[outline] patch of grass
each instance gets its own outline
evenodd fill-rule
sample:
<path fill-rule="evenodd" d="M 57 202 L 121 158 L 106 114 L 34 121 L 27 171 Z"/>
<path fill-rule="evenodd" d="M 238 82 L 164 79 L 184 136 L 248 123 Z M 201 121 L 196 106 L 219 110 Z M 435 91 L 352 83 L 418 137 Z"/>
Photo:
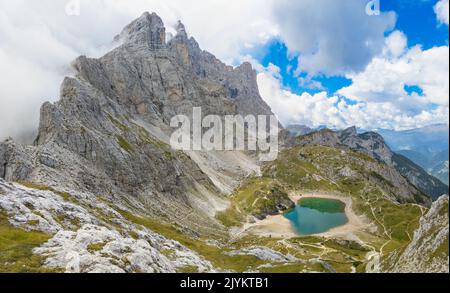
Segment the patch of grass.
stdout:
<path fill-rule="evenodd" d="M 354 258 L 362 260 L 364 259 L 369 250 L 368 248 L 363 246 L 356 242 L 352 241 L 338 241 L 334 239 L 329 239 L 324 242 L 324 244 L 326 247 L 334 249 L 339 252 L 344 253 Z"/>
<path fill-rule="evenodd" d="M 26 202 L 28 203 L 24 203 L 24 204 L 29 210 L 34 211 L 35 207 L 34 208 L 33 204 Z"/>
<path fill-rule="evenodd" d="M 380 200 L 377 204 L 377 208 L 374 213 L 375 213 L 378 219 L 382 221 L 383 225 L 388 229 L 391 234 L 391 237 L 399 241 L 409 242 L 410 240 L 408 234 L 412 237 L 414 233 L 419 227 L 419 221 L 421 217 L 422 213 L 420 208 L 414 205 L 404 204 L 406 205 L 396 205 L 391 202 L 387 200 Z"/>
<path fill-rule="evenodd" d="M 240 227 L 245 220 L 245 218 L 242 213 L 238 213 L 240 212 L 233 206 L 228 209 L 222 212 L 220 212 L 216 214 L 216 218 L 226 227 Z"/>
<path fill-rule="evenodd" d="M 199 273 L 199 268 L 196 266 L 183 266 L 185 267 L 181 267 L 176 270 L 178 274 L 179 273 L 191 273 L 189 274 L 195 273 Z"/>
<path fill-rule="evenodd" d="M 270 163 L 263 167 L 263 175 L 266 177 L 273 178 L 279 180 L 284 183 L 293 188 L 297 188 L 300 184 L 304 178 L 311 174 L 318 174 L 319 172 L 315 166 L 306 160 L 306 158 L 301 154 L 301 150 L 299 148 L 295 148 L 281 153 L 276 161 Z"/>
<path fill-rule="evenodd" d="M 102 251 L 105 246 L 108 243 L 92 243 L 87 246 L 87 250 L 92 253 L 93 252 L 95 252 Z"/>
<path fill-rule="evenodd" d="M 173 152 L 167 151 L 164 152 L 164 157 L 168 160 L 173 160 L 175 158 L 173 154 L 171 153 Z"/>
<path fill-rule="evenodd" d="M 125 132 L 129 131 L 129 127 L 128 127 L 122 123 L 118 120 L 112 117 L 112 115 L 108 114 L 108 117 L 113 124 L 118 128 L 124 132 Z"/>
<path fill-rule="evenodd" d="M 128 233 L 130 236 L 131 237 L 136 240 L 139 239 L 139 234 L 137 232 L 133 231 L 129 231 Z"/>
<path fill-rule="evenodd" d="M 46 233 L 32 231 L 30 232 L 14 227 L 8 222 L 6 214 L 0 214 L 0 272 L 5 273 L 35 273 L 56 272 L 56 270 L 43 267 L 44 263 L 44 258 L 33 254 L 32 250 L 46 242 L 50 237 Z"/>
<path fill-rule="evenodd" d="M 175 257 L 175 251 L 170 249 L 164 249 L 160 251 L 161 253 L 162 254 L 167 257 L 167 258 L 172 259 Z"/>
<path fill-rule="evenodd" d="M 341 193 L 353 195 L 353 196 L 357 195 L 364 189 L 366 185 L 362 180 L 353 178 L 345 178 L 345 179 L 338 181 L 338 189 Z"/>
<path fill-rule="evenodd" d="M 312 209 L 325 213 L 341 213 L 345 212 L 345 207 L 346 207 L 345 203 L 342 202 L 338 200 L 327 199 L 315 198 L 302 198 L 298 203 L 299 206 L 307 208 Z"/>
<path fill-rule="evenodd" d="M 58 213 L 54 219 L 56 220 L 56 222 L 62 226 L 66 225 L 65 224 L 66 219 L 66 215 L 62 213 Z"/>
<path fill-rule="evenodd" d="M 449 254 L 449 238 L 447 237 L 435 251 L 431 257 L 431 258 L 440 257 L 444 257 L 448 258 Z"/>
<path fill-rule="evenodd" d="M 72 195 L 70 193 L 66 192 L 61 192 L 57 191 L 54 193 L 56 193 L 62 197 L 65 201 L 72 201 L 73 199 Z"/>
<path fill-rule="evenodd" d="M 54 189 L 48 186 L 43 185 L 35 183 L 24 181 L 19 181 L 18 183 L 30 189 L 32 189 L 44 191 L 49 191 L 53 192 L 54 190 Z"/>
<path fill-rule="evenodd" d="M 26 223 L 31 226 L 35 226 L 39 224 L 39 220 L 31 220 Z"/>
<path fill-rule="evenodd" d="M 78 218 L 74 218 L 70 220 L 71 225 L 75 226 L 75 227 L 79 228 L 81 223 L 80 224 L 80 219 Z"/>
<path fill-rule="evenodd" d="M 117 135 L 116 138 L 119 145 L 122 149 L 129 153 L 133 153 L 134 151 L 133 147 L 130 144 L 125 138 L 119 135 Z"/>

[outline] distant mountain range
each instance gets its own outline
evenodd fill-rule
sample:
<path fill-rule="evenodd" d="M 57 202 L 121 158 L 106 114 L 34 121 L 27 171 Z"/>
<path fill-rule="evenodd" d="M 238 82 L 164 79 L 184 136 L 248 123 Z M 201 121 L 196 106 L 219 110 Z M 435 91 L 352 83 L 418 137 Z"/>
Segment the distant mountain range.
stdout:
<path fill-rule="evenodd" d="M 422 128 L 404 131 L 382 130 L 378 131 L 384 138 L 393 151 L 408 158 L 423 168 L 428 172 L 439 179 L 446 184 L 449 185 L 449 126 L 445 124 L 440 124 L 436 125 L 433 125 Z"/>
<path fill-rule="evenodd" d="M 446 124 L 437 124 L 421 128 L 403 131 L 398 131 L 382 129 L 377 131 L 382 136 L 393 152 L 407 158 L 422 168 L 431 175 L 437 178 L 448 186 L 449 184 L 449 126 Z M 312 128 L 302 125 L 289 125 L 286 129 L 293 135 L 297 136 L 311 133 L 318 130 L 323 129 L 323 127 L 316 128 Z M 364 129 L 357 132 L 364 133 Z"/>
<path fill-rule="evenodd" d="M 315 129 L 309 127 L 304 125 L 290 125 L 285 128 L 290 132 L 288 133 L 290 133 L 295 136 L 305 135 L 311 133 L 315 131 Z"/>
<path fill-rule="evenodd" d="M 374 132 L 370 132 L 358 133 L 357 127 L 352 127 L 342 131 L 334 131 L 327 129 L 318 130 L 302 135 L 294 135 L 295 139 L 288 142 L 293 145 L 303 145 L 305 144 L 320 145 L 337 148 L 349 148 L 356 151 L 368 154 L 369 156 L 394 168 L 422 192 L 430 197 L 434 200 L 438 199 L 442 194 L 448 194 L 448 187 L 438 179 L 428 173 L 421 167 L 403 155 L 393 152 L 382 136 L 378 133 Z M 292 127 L 287 128 L 292 130 Z"/>

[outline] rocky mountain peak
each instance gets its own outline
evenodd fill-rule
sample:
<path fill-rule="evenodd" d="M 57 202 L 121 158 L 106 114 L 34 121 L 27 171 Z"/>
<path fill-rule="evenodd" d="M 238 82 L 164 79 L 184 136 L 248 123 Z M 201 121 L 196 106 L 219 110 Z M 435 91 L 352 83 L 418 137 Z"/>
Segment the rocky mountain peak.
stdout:
<path fill-rule="evenodd" d="M 354 126 L 352 127 L 350 127 L 340 132 L 339 135 L 341 138 L 344 137 L 356 137 L 358 135 L 357 130 L 358 129 Z"/>
<path fill-rule="evenodd" d="M 175 28 L 177 32 L 177 37 L 181 37 L 185 39 L 188 39 L 187 32 L 184 24 L 179 20 L 176 25 Z"/>
<path fill-rule="evenodd" d="M 120 35 L 115 38 L 116 41 L 121 41 L 125 43 L 136 44 L 140 45 L 144 44 L 148 46 L 153 49 L 163 48 L 166 44 L 166 30 L 163 22 L 161 18 L 155 13 L 145 12 L 142 16 L 132 22 L 124 28 Z"/>
<path fill-rule="evenodd" d="M 243 62 L 237 69 L 237 71 L 244 75 L 249 81 L 256 81 L 257 76 L 256 72 L 253 68 L 250 62 Z"/>
<path fill-rule="evenodd" d="M 154 216 L 162 216 L 180 223 L 189 214 L 195 215 L 196 228 L 191 233 L 207 233 L 217 231 L 219 224 L 212 216 L 215 210 L 224 204 L 219 194 L 230 193 L 239 185 L 241 179 L 260 169 L 255 160 L 245 154 L 237 153 L 224 155 L 212 152 L 207 154 L 185 154 L 173 150 L 169 144 L 173 130 L 170 126 L 171 119 L 176 115 L 191 116 L 193 107 L 202 107 L 203 115 L 272 115 L 270 108 L 259 95 L 255 73 L 248 62 L 237 68 L 226 65 L 212 54 L 202 50 L 192 37 L 188 39 L 185 26 L 180 21 L 176 28 L 178 32 L 176 37 L 166 43 L 166 29 L 160 17 L 155 14 L 146 13 L 126 26 L 116 39 L 124 43 L 100 58 L 79 57 L 71 64 L 76 71 L 75 76 L 65 78 L 61 86 L 60 99 L 55 103 L 46 103 L 42 106 L 38 135 L 34 146 L 27 148 L 0 142 L 0 177 L 10 181 L 36 182 L 44 186 L 56 186 L 74 190 L 82 190 L 106 196 L 112 194 L 118 198 L 139 198 L 147 213 Z M 170 210 L 177 210 L 176 215 Z"/>

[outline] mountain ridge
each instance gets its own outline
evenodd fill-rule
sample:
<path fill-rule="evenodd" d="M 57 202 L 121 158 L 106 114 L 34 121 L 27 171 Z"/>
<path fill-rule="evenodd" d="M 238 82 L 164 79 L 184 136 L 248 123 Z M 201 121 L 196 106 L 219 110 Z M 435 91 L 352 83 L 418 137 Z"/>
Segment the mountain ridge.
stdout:
<path fill-rule="evenodd" d="M 195 39 L 189 38 L 183 23 L 177 23 L 177 35 L 167 41 L 163 22 L 156 14 L 145 13 L 130 24 L 115 39 L 122 44 L 102 57 L 97 59 L 81 56 L 74 61 L 75 76 L 65 78 L 61 86 L 59 102 L 42 104 L 38 135 L 33 146 L 23 146 L 10 140 L 0 143 L 0 233 L 2 238 L 20 230 L 25 240 L 10 239 L 14 249 L 27 257 L 16 259 L 0 254 L 0 262 L 5 268 L 22 272 L 53 270 L 60 272 L 280 272 L 366 272 L 370 257 L 376 256 L 383 260 L 392 253 L 409 245 L 408 234 L 419 228 L 420 217 L 430 202 L 391 165 L 389 149 L 375 135 L 355 136 L 355 128 L 338 133 L 325 129 L 297 139 L 285 135 L 285 144 L 278 160 L 264 164 L 258 161 L 254 153 L 238 151 L 231 152 L 177 151 L 170 147 L 170 119 L 175 115 L 192 116 L 192 107 L 201 107 L 206 115 L 274 115 L 260 95 L 255 72 L 248 62 L 236 68 L 226 65 L 209 53 L 200 49 Z M 314 237 L 283 239 L 256 236 L 250 233 L 235 233 L 247 221 L 256 221 L 295 205 L 287 195 L 309 189 L 345 194 L 367 224 L 363 230 L 337 237 Z M 384 244 L 391 243 L 394 251 L 384 251 Z M 314 146 L 323 143 L 326 147 Z"/>
<path fill-rule="evenodd" d="M 448 193 L 448 187 L 440 181 L 427 173 L 427 172 L 404 156 L 394 153 L 386 143 L 382 135 L 376 132 L 370 132 L 358 133 L 357 127 L 351 127 L 341 131 L 334 131 L 327 129 L 320 130 L 311 132 L 302 136 L 294 137 L 286 137 L 285 142 L 286 146 L 313 144 L 335 147 L 346 147 L 369 154 L 373 158 L 383 162 L 393 167 L 414 184 L 419 189 L 424 193 L 431 197 L 435 200 L 441 196 Z"/>

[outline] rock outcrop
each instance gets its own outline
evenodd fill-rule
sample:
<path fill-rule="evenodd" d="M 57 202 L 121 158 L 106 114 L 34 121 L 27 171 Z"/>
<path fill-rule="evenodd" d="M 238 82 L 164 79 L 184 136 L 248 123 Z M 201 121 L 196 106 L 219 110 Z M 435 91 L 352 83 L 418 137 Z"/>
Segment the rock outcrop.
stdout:
<path fill-rule="evenodd" d="M 394 266 L 391 270 L 392 272 L 428 273 L 449 273 L 449 198 L 447 195 L 439 198 L 433 205 L 429 211 L 420 221 L 420 228 L 415 232 L 413 240 L 398 258 Z"/>
<path fill-rule="evenodd" d="M 32 251 L 36 254 L 44 257 L 46 267 L 69 273 L 123 273 L 127 272 L 146 273 L 170 273 L 189 265 L 197 267 L 200 272 L 214 272 L 212 265 L 196 253 L 177 242 L 166 238 L 145 228 L 130 222 L 101 199 L 91 194 L 74 191 L 64 192 L 54 190 L 41 186 L 24 187 L 18 184 L 8 183 L 0 179 L 0 212 L 6 215 L 13 226 L 29 231 L 42 231 L 49 235 L 50 240 Z M 123 210 L 128 207 L 119 205 Z"/>

